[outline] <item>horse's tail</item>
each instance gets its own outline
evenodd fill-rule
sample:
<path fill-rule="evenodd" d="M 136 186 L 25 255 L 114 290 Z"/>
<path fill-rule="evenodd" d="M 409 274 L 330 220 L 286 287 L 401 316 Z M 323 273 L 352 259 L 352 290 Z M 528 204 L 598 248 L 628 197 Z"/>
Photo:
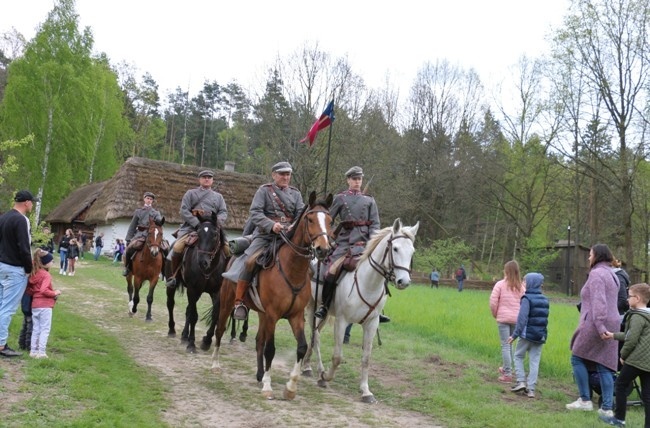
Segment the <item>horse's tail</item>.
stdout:
<path fill-rule="evenodd" d="M 205 323 L 206 327 L 210 326 L 213 320 L 214 312 L 213 308 L 214 309 L 213 305 L 210 305 L 205 311 L 202 316 L 201 319 Z"/>

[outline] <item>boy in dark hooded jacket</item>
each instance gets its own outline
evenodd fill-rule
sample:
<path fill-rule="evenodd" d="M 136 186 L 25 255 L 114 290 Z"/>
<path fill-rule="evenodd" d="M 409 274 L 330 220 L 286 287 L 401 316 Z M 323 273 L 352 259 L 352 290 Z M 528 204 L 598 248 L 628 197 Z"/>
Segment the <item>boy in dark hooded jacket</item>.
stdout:
<path fill-rule="evenodd" d="M 549 302 L 547 297 L 543 295 L 541 287 L 545 278 L 539 273 L 528 273 L 524 278 L 526 291 L 522 297 L 517 322 L 512 336 L 508 339 L 508 343 L 512 343 L 515 339 L 519 338 L 514 355 L 514 361 L 517 384 L 511 388 L 511 392 L 527 391 L 528 398 L 534 398 L 541 356 L 542 346 L 546 341 L 549 310 Z M 527 382 L 524 366 L 525 353 L 529 353 L 529 372 Z"/>

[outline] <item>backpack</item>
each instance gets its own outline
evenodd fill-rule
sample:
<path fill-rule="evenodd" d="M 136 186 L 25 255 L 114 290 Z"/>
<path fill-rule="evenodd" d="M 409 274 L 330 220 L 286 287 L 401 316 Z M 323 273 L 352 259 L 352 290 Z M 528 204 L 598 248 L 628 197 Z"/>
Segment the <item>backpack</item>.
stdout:
<path fill-rule="evenodd" d="M 463 272 L 461 268 L 460 268 L 456 271 L 455 276 L 457 277 L 461 277 L 462 279 L 463 275 Z"/>

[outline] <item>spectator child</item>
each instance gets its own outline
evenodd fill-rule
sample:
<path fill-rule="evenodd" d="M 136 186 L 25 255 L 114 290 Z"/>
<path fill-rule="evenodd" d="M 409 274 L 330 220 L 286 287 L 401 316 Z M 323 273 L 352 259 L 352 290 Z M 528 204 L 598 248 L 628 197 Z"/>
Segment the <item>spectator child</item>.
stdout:
<path fill-rule="evenodd" d="M 625 332 L 606 332 L 607 339 L 615 339 L 624 342 L 620 354 L 621 370 L 615 382 L 615 391 L 616 405 L 613 415 L 600 414 L 599 418 L 610 425 L 621 427 L 625 426 L 627 391 L 629 386 L 637 376 L 641 381 L 641 396 L 645 410 L 645 427 L 650 427 L 650 310 L 646 307 L 650 299 L 650 286 L 646 284 L 636 284 L 629 287 L 629 294 L 628 298 L 630 310 L 625 317 Z"/>
<path fill-rule="evenodd" d="M 37 249 L 34 255 L 33 262 L 33 269 L 28 281 L 27 291 L 32 297 L 32 314 L 33 328 L 31 340 L 30 357 L 37 358 L 47 358 L 46 349 L 48 339 L 51 328 L 52 314 L 52 309 L 55 303 L 56 298 L 61 292 L 52 288 L 52 279 L 49 269 L 53 264 L 53 256 L 49 253 L 41 249 Z"/>
<path fill-rule="evenodd" d="M 519 338 L 514 355 L 517 384 L 510 389 L 514 392 L 527 391 L 528 398 L 535 398 L 535 392 L 543 343 L 546 343 L 549 311 L 549 299 L 542 293 L 543 275 L 536 273 L 528 273 L 524 278 L 526 290 L 522 298 L 516 326 L 513 335 L 508 339 L 509 343 Z M 524 367 L 524 359 L 528 352 L 529 362 L 529 373 L 526 384 L 526 375 Z"/>
<path fill-rule="evenodd" d="M 439 283 L 440 275 L 436 268 L 433 268 L 431 273 L 430 274 L 431 288 L 433 288 L 435 286 L 437 288 L 439 287 Z"/>

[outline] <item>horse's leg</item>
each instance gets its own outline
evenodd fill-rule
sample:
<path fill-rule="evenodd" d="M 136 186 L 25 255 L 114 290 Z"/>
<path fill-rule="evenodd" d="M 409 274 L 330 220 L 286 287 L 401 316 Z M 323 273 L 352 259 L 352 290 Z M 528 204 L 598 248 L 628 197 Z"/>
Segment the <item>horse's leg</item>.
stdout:
<path fill-rule="evenodd" d="M 373 345 L 373 340 L 378 328 L 379 318 L 377 318 L 370 320 L 363 325 L 363 331 L 364 333 L 361 366 L 361 376 L 360 389 L 362 393 L 362 401 L 365 403 L 376 403 L 376 399 L 369 389 L 368 382 L 369 363 Z"/>
<path fill-rule="evenodd" d="M 232 312 L 234 312 L 234 310 L 232 310 L 230 316 L 231 325 L 230 340 L 230 344 L 235 343 L 236 339 L 236 321 L 233 317 L 232 319 Z"/>
<path fill-rule="evenodd" d="M 311 358 L 316 341 L 317 341 L 315 325 L 313 313 L 311 306 L 313 302 L 310 302 L 306 311 L 305 315 L 309 325 L 311 334 L 310 339 L 307 343 L 307 350 L 303 359 L 302 364 L 302 375 L 306 377 L 312 377 Z"/>
<path fill-rule="evenodd" d="M 181 343 L 187 343 L 189 339 L 188 340 L 189 334 L 189 314 L 190 310 L 189 297 L 188 298 L 188 305 L 186 306 L 185 315 L 185 322 L 181 335 Z"/>
<path fill-rule="evenodd" d="M 147 311 L 146 315 L 145 320 L 151 322 L 152 320 L 152 308 L 154 293 L 155 288 L 158 281 L 158 277 L 157 275 L 149 279 L 149 289 L 146 300 L 147 302 Z"/>
<path fill-rule="evenodd" d="M 220 308 L 220 292 L 216 292 L 211 294 L 212 306 L 210 320 L 210 324 L 206 333 L 202 340 L 200 347 L 202 350 L 206 351 L 210 348 L 215 331 L 215 328 L 218 321 Z"/>
<path fill-rule="evenodd" d="M 176 291 L 174 288 L 166 288 L 167 301 L 168 317 L 168 337 L 176 337 L 175 324 L 173 312 L 175 304 L 175 299 L 174 295 Z"/>
<path fill-rule="evenodd" d="M 328 382 L 334 379 L 335 373 L 342 360 L 342 348 L 343 338 L 347 322 L 343 317 L 337 317 L 334 326 L 334 346 L 331 364 L 329 371 L 323 371 L 318 382 L 318 386 L 326 387 Z"/>
<path fill-rule="evenodd" d="M 133 314 L 132 308 L 133 310 L 133 293 L 134 289 L 132 281 L 132 277 L 133 276 L 129 275 L 126 277 L 127 285 L 127 292 L 129 297 L 128 308 L 129 312 L 129 316 L 132 317 L 134 313 Z"/>
<path fill-rule="evenodd" d="M 189 330 L 187 338 L 188 341 L 186 349 L 187 353 L 196 353 L 195 340 L 195 328 L 198 321 L 197 301 L 200 296 L 195 296 L 193 292 L 188 292 L 188 316 L 187 325 L 189 325 Z"/>
<path fill-rule="evenodd" d="M 249 319 L 247 318 L 243 321 L 242 330 L 239 336 L 240 343 L 241 342 L 246 342 L 247 337 L 247 333 L 249 325 Z"/>
<path fill-rule="evenodd" d="M 259 322 L 258 333 L 256 339 L 257 360 L 258 368 L 256 377 L 259 383 L 261 381 L 263 385 L 262 390 L 262 394 L 266 399 L 274 399 L 271 383 L 271 365 L 275 354 L 274 335 L 273 329 L 275 328 L 275 324 L 265 313 L 259 313 Z"/>
<path fill-rule="evenodd" d="M 221 369 L 219 358 L 220 354 L 220 349 L 222 337 L 226 329 L 229 316 L 230 316 L 232 306 L 234 302 L 234 293 L 233 284 L 229 282 L 224 282 L 221 289 L 220 294 L 219 311 L 215 334 L 215 346 L 212 358 L 212 369 L 217 371 Z"/>
<path fill-rule="evenodd" d="M 299 313 L 292 316 L 289 320 L 293 332 L 297 342 L 297 357 L 293 369 L 290 374 L 289 381 L 285 384 L 285 389 L 283 393 L 283 397 L 288 400 L 293 400 L 297 394 L 298 381 L 301 372 L 300 369 L 308 347 L 304 332 L 304 317 L 303 313 Z"/>

